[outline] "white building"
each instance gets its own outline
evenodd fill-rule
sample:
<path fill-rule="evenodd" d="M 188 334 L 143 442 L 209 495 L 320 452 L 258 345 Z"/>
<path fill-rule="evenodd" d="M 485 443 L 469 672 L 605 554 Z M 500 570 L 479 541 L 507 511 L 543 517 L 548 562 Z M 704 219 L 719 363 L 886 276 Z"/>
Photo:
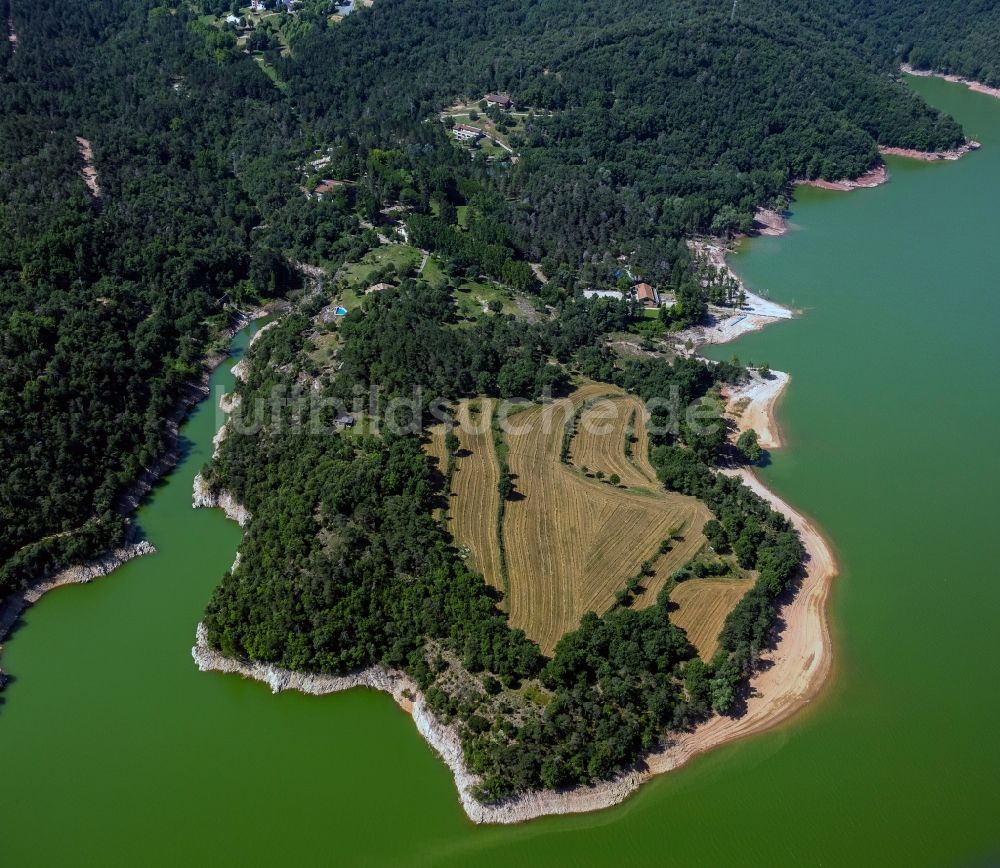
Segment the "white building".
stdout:
<path fill-rule="evenodd" d="M 484 135 L 481 129 L 470 126 L 464 124 L 456 123 L 452 129 L 452 133 L 458 139 L 464 141 L 478 140 Z"/>

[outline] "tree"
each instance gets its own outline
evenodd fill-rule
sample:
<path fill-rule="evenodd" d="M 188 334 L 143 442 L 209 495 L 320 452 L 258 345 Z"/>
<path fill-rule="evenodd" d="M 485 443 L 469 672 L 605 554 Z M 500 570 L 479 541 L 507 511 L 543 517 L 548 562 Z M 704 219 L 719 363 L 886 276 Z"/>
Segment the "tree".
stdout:
<path fill-rule="evenodd" d="M 757 463 L 762 457 L 763 451 L 759 443 L 759 439 L 757 433 L 754 429 L 748 429 L 741 434 L 737 441 L 737 448 L 745 460 L 753 464 Z"/>
<path fill-rule="evenodd" d="M 621 480 L 620 476 L 616 473 L 612 473 L 609 478 L 609 481 L 611 485 L 616 487 L 620 484 Z"/>

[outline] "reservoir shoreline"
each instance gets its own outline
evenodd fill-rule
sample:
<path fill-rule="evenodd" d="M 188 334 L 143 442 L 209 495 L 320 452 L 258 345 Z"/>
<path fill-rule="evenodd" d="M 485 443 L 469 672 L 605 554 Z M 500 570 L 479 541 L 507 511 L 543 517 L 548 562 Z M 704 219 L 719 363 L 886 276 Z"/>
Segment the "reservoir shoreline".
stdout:
<path fill-rule="evenodd" d="M 97 557 L 39 577 L 20 592 L 15 592 L 0 600 L 0 663 L 5 642 L 23 612 L 49 592 L 68 585 L 88 583 L 94 579 L 107 576 L 132 559 L 157 552 L 155 546 L 147 540 L 141 539 L 132 518 L 143 498 L 157 482 L 171 472 L 180 461 L 180 427 L 193 409 L 209 396 L 209 384 L 212 373 L 231 355 L 228 347 L 225 352 L 210 351 L 202 358 L 200 375 L 185 386 L 163 423 L 167 436 L 167 448 L 157 459 L 128 485 L 119 496 L 115 508 L 128 522 L 126 537 L 122 544 L 102 553 Z M 268 305 L 247 313 L 238 311 L 230 324 L 218 334 L 218 340 L 230 341 L 249 324 L 272 313 Z M 5 684 L 6 674 L 0 664 L 0 689 Z"/>

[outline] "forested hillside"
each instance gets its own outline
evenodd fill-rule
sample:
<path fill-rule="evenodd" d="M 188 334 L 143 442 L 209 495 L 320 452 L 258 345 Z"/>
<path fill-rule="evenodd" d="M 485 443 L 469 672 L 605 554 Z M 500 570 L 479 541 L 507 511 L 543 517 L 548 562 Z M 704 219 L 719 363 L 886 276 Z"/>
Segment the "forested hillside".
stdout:
<path fill-rule="evenodd" d="M 162 420 L 237 307 L 284 290 L 296 281 L 292 260 L 336 265 L 377 242 L 355 227 L 401 201 L 444 248 L 460 206 L 477 211 L 461 268 L 527 291 L 534 282 L 525 263 L 542 260 L 553 280 L 545 299 L 559 303 L 623 254 L 647 278 L 697 288 L 684 240 L 689 233 L 746 229 L 756 205 L 782 200 L 793 177 L 856 175 L 877 159 L 876 143 L 925 148 L 953 146 L 963 134 L 892 78 L 899 60 L 938 65 L 991 79 L 998 24 L 993 4 L 900 0 L 873 8 L 851 0 L 799 0 L 779 5 L 750 1 L 684 0 L 669 3 L 542 0 L 381 0 L 334 25 L 325 0 L 307 0 L 296 15 L 275 15 L 240 44 L 220 4 L 180 0 L 3 0 L 0 12 L 18 38 L 0 40 L 0 455 L 0 586 L 9 587 L 107 547 L 123 527 L 112 508 L 124 486 L 164 448 Z M 533 112 L 512 140 L 520 159 L 474 160 L 452 144 L 435 114 L 460 98 L 478 99 L 489 90 L 506 90 Z M 331 155 L 330 168 L 352 185 L 322 202 L 303 196 L 301 166 L 318 148 Z"/>
<path fill-rule="evenodd" d="M 877 159 L 876 144 L 932 149 L 950 147 L 962 139 L 960 130 L 889 77 L 897 59 L 848 15 L 831 15 L 831 4 L 806 0 L 781 5 L 742 1 L 731 21 L 731 2 L 696 0 L 654 4 L 640 0 L 615 3 L 506 0 L 484 4 L 470 0 L 390 0 L 335 26 L 304 36 L 280 67 L 304 111 L 326 135 L 367 138 L 398 134 L 461 95 L 475 99 L 491 90 L 509 91 L 521 104 L 554 113 L 530 120 L 519 149 L 523 158 L 506 183 L 517 202 L 507 209 L 506 220 L 529 258 L 599 256 L 608 250 L 634 249 L 636 240 L 748 227 L 755 205 L 781 195 L 792 177 L 837 179 L 859 175 Z"/>
<path fill-rule="evenodd" d="M 892 53 L 917 68 L 955 74 L 995 87 L 1000 86 L 1000 6 L 992 0 L 955 0 L 951 2 L 937 2 L 929 0 L 872 4 L 863 0 L 840 0 L 837 4 L 843 14 L 852 17 L 884 54 Z"/>
<path fill-rule="evenodd" d="M 250 235 L 263 207 L 276 207 L 296 193 L 286 167 L 293 112 L 248 58 L 212 45 L 167 11 L 111 0 L 82 3 L 30 3 L 13 10 L 19 47 L 0 61 L 0 451 L 4 467 L 0 482 L 0 585 L 12 585 L 46 569 L 100 552 L 118 537 L 122 525 L 111 509 L 121 488 L 165 449 L 163 419 L 184 385 L 198 374 L 206 345 L 230 319 L 221 302 L 281 289 L 288 272 L 281 255 Z M 79 136 L 92 144 L 98 196 L 85 185 Z"/>

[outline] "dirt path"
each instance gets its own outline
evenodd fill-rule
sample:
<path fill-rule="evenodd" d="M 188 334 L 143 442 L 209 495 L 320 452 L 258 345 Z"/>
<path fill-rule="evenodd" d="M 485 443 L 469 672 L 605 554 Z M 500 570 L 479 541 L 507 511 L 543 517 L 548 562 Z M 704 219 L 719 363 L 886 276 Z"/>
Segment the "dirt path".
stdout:
<path fill-rule="evenodd" d="M 76 139 L 81 157 L 83 161 L 82 176 L 91 193 L 94 198 L 100 198 L 101 194 L 101 190 L 98 181 L 97 172 L 94 164 L 92 147 L 90 141 L 77 135 Z"/>

